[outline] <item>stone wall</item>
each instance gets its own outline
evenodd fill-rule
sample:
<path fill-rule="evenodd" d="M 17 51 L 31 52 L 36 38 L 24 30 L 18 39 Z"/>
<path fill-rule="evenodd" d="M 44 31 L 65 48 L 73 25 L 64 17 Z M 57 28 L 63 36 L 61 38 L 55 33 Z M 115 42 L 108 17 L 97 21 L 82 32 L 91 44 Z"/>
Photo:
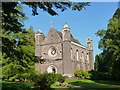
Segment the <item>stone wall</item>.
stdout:
<path fill-rule="evenodd" d="M 44 59 L 62 59 L 62 43 L 52 43 L 54 44 L 50 44 L 42 45 L 41 48 L 41 54 Z M 50 56 L 48 52 L 51 47 L 55 47 L 56 49 L 56 54 L 54 56 Z"/>
<path fill-rule="evenodd" d="M 41 72 L 42 73 L 48 70 L 47 69 L 47 68 L 52 65 L 56 67 L 57 69 L 57 73 L 63 74 L 63 69 L 62 60 L 55 61 L 49 60 L 49 62 L 46 62 L 42 64 L 40 63 L 36 63 L 35 66 L 35 70 L 37 70 Z"/>

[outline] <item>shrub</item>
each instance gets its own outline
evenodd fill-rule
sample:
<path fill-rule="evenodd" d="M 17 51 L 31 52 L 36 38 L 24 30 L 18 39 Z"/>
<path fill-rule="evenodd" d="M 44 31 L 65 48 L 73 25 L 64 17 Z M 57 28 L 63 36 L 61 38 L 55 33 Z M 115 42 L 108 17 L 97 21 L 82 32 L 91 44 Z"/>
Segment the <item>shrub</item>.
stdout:
<path fill-rule="evenodd" d="M 34 84 L 34 85 L 42 90 L 46 89 L 50 89 L 50 86 L 57 81 L 61 83 L 63 83 L 65 80 L 65 78 L 60 74 L 47 73 L 39 74 L 35 73 L 31 73 L 31 74 L 29 78 Z"/>
<path fill-rule="evenodd" d="M 90 78 L 94 80 L 109 80 L 110 78 L 110 74 L 106 72 L 100 72 L 98 71 L 92 70 L 88 72 L 91 74 Z"/>
<path fill-rule="evenodd" d="M 42 74 L 42 76 L 40 84 L 40 88 L 43 89 L 49 89 L 51 85 L 55 82 L 56 82 L 56 75 L 52 73 L 46 73 Z"/>
<path fill-rule="evenodd" d="M 65 77 L 60 74 L 56 74 L 56 81 L 59 81 L 57 82 L 63 83 L 65 81 Z"/>
<path fill-rule="evenodd" d="M 75 72 L 74 73 L 75 77 L 78 77 L 83 79 L 84 77 L 84 71 L 83 70 L 79 70 Z"/>
<path fill-rule="evenodd" d="M 42 75 L 35 72 L 32 72 L 29 77 L 30 78 L 26 78 L 33 82 L 36 87 L 40 87 L 40 86 Z"/>
<path fill-rule="evenodd" d="M 87 71 L 85 73 L 83 70 L 79 70 L 75 72 L 74 73 L 75 77 L 78 77 L 82 79 L 90 79 L 91 74 Z"/>
<path fill-rule="evenodd" d="M 50 73 L 38 74 L 34 73 L 30 75 L 30 81 L 31 79 L 32 83 L 33 81 L 35 86 L 40 88 L 41 89 L 49 89 L 51 85 L 52 84 L 56 81 L 56 77 L 55 74 Z"/>
<path fill-rule="evenodd" d="M 91 75 L 87 70 L 85 73 L 84 71 L 84 78 L 86 79 L 90 79 Z"/>
<path fill-rule="evenodd" d="M 75 77 L 80 77 L 78 78 L 86 79 L 99 80 L 111 80 L 111 74 L 108 72 L 101 72 L 93 70 L 84 72 L 83 70 L 79 70 L 74 73 Z"/>

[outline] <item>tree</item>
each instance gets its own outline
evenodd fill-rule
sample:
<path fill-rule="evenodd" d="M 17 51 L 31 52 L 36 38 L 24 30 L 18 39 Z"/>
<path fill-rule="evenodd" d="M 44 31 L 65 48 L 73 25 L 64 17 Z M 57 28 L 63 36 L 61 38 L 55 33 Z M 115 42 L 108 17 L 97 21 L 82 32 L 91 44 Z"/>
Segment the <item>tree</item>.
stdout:
<path fill-rule="evenodd" d="M 99 43 L 99 48 L 103 50 L 104 51 L 100 54 L 102 57 L 102 59 L 104 64 L 100 66 L 103 67 L 107 70 L 105 71 L 108 72 L 113 76 L 114 76 L 113 78 L 117 80 L 120 80 L 120 78 L 117 76 L 120 75 L 120 66 L 119 68 L 120 62 L 120 26 L 118 24 L 120 20 L 119 16 L 120 14 L 120 8 L 118 8 L 113 16 L 114 17 L 110 19 L 109 22 L 107 30 L 99 30 L 96 34 L 101 37 L 101 39 Z"/>
<path fill-rule="evenodd" d="M 95 58 L 95 70 L 98 71 L 99 65 L 99 55 L 96 55 Z"/>
<path fill-rule="evenodd" d="M 1 3 L 3 4 L 2 11 L 2 55 L 3 53 L 2 58 L 3 58 L 2 60 L 3 78 L 4 78 L 12 80 L 17 77 L 19 77 L 15 74 L 22 69 L 19 68 L 22 68 L 19 63 L 18 57 L 20 52 L 18 52 L 18 36 L 23 35 L 21 34 L 25 34 L 25 32 L 23 33 L 22 25 L 23 27 L 21 20 L 24 21 L 22 20 L 26 19 L 25 15 L 26 14 L 22 13 L 22 6 L 17 4 L 18 3 Z M 7 5 L 9 6 L 6 6 Z"/>
<path fill-rule="evenodd" d="M 106 53 L 101 52 L 103 53 L 99 53 L 101 54 L 95 56 L 95 70 L 99 72 L 108 72 L 110 70 L 108 69 L 109 65 L 108 63 L 109 57 L 108 59 L 107 55 L 104 54 Z M 106 59 L 108 60 L 103 60 Z M 108 55 L 109 55 L 109 54 L 108 53 Z"/>
<path fill-rule="evenodd" d="M 27 30 L 23 30 L 23 31 L 18 37 L 17 35 L 18 39 L 16 45 L 16 50 L 15 48 L 16 53 L 13 58 L 9 57 L 5 58 L 6 56 L 5 52 L 3 55 L 3 68 L 2 66 L 3 70 L 3 78 L 8 79 L 11 81 L 15 80 L 16 78 L 20 80 L 20 81 L 24 81 L 26 77 L 27 78 L 30 74 L 31 70 L 34 70 L 35 59 L 34 52 L 34 33 L 32 27 L 31 27 Z M 24 31 L 25 33 L 25 34 L 23 33 Z"/>
<path fill-rule="evenodd" d="M 56 9 L 60 9 L 61 11 L 62 12 L 68 9 L 77 10 L 79 11 L 83 9 L 81 8 L 85 8 L 85 6 L 90 6 L 89 3 L 90 2 L 87 2 L 83 3 L 85 2 L 80 3 L 72 2 L 36 2 L 38 3 L 34 2 L 22 2 L 22 3 L 27 5 L 32 8 L 32 12 L 34 12 L 31 14 L 36 15 L 38 15 L 37 8 L 41 9 L 46 12 L 53 16 L 54 15 L 58 15 L 57 11 L 56 10 Z"/>

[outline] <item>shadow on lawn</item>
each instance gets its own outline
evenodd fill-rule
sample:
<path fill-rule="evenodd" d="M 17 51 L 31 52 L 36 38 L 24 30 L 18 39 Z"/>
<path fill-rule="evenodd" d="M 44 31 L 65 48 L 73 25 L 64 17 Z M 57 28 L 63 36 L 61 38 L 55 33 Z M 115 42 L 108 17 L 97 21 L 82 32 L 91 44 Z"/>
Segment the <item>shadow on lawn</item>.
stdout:
<path fill-rule="evenodd" d="M 108 83 L 107 82 L 106 80 L 106 82 L 107 84 L 106 85 L 104 81 L 95 81 L 91 82 L 79 81 L 74 81 L 76 82 L 72 82 L 68 83 L 70 84 L 83 87 L 86 88 L 93 89 L 100 88 L 104 88 L 102 89 L 106 88 L 107 90 L 107 88 L 112 89 L 113 88 L 120 89 L 120 86 L 119 88 L 117 84 L 117 86 L 112 86 L 113 84 L 112 85 Z"/>
<path fill-rule="evenodd" d="M 120 85 L 120 82 L 118 81 L 105 80 L 92 80 L 95 82 L 103 84 L 116 85 Z"/>
<path fill-rule="evenodd" d="M 4 83 L 4 82 L 2 83 L 2 90 L 28 90 L 29 89 L 30 90 L 30 89 L 32 86 L 30 83 L 16 83 L 16 82 L 6 82 Z M 32 90 L 32 89 L 31 90 Z"/>

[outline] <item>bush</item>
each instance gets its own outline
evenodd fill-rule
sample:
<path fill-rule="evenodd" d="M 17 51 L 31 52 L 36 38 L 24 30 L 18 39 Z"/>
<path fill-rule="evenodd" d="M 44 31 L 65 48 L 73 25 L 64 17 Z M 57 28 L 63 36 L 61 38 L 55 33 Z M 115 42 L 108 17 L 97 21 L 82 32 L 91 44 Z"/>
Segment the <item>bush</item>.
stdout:
<path fill-rule="evenodd" d="M 84 72 L 83 70 L 79 70 L 75 72 L 74 73 L 75 77 L 78 77 L 82 79 L 89 79 L 91 75 L 88 71 Z"/>
<path fill-rule="evenodd" d="M 42 75 L 35 72 L 32 72 L 28 78 L 27 79 L 33 82 L 36 87 L 40 87 L 40 83 L 41 81 Z"/>
<path fill-rule="evenodd" d="M 34 73 L 30 75 L 30 81 L 31 79 L 32 83 L 33 81 L 35 86 L 40 88 L 41 89 L 49 89 L 52 84 L 56 81 L 56 77 L 55 74 L 50 73 L 38 74 Z"/>
<path fill-rule="evenodd" d="M 74 73 L 75 77 L 80 77 L 78 78 L 84 79 L 84 71 L 83 70 L 79 70 L 75 72 Z"/>
<path fill-rule="evenodd" d="M 92 70 L 88 72 L 92 75 L 89 77 L 93 80 L 110 80 L 110 74 L 106 72 L 100 72 L 93 70 Z"/>
<path fill-rule="evenodd" d="M 83 70 L 79 70 L 74 73 L 75 77 L 80 77 L 78 78 L 86 79 L 99 80 L 111 80 L 111 74 L 107 72 L 101 72 L 93 70 L 84 72 Z"/>
<path fill-rule="evenodd" d="M 40 86 L 41 89 L 49 89 L 51 85 L 55 82 L 56 82 L 56 75 L 52 73 L 46 73 L 42 74 L 42 76 Z"/>
<path fill-rule="evenodd" d="M 43 90 L 46 89 L 50 89 L 50 86 L 57 81 L 61 83 L 63 83 L 65 80 L 65 78 L 60 74 L 46 73 L 41 74 L 33 73 L 32 73 L 29 78 L 34 84 L 35 86 Z"/>
<path fill-rule="evenodd" d="M 84 78 L 86 79 L 90 79 L 91 75 L 87 70 L 85 73 L 84 71 Z"/>
<path fill-rule="evenodd" d="M 59 81 L 57 82 L 63 83 L 65 81 L 65 77 L 60 74 L 56 74 L 56 81 Z"/>

